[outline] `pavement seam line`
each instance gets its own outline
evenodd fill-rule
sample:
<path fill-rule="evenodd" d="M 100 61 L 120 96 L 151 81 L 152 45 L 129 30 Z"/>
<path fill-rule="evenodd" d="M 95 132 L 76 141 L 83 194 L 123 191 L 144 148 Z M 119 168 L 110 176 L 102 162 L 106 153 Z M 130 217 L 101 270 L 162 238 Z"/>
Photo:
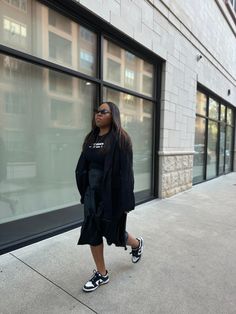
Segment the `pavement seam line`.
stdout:
<path fill-rule="evenodd" d="M 55 283 L 44 275 L 42 274 L 31 266 L 22 260 L 12 253 L 8 253 L 12 256 L 21 262 L 32 270 L 45 279 L 61 290 L 74 299 L 86 307 L 93 312 L 97 314 L 99 313 L 97 312 L 91 308 L 83 302 L 81 301 L 77 298 L 68 292 L 63 288 L 59 286 L 59 285 Z"/>

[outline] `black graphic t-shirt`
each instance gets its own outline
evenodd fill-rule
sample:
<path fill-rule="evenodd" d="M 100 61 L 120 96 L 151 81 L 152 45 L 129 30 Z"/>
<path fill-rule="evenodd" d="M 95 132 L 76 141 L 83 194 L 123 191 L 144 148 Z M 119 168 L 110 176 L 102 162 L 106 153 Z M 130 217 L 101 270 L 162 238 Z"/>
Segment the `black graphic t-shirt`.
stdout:
<path fill-rule="evenodd" d="M 104 168 L 104 163 L 106 154 L 105 154 L 103 150 L 105 147 L 105 143 L 104 141 L 108 133 L 107 134 L 100 136 L 98 135 L 94 142 L 89 145 L 85 152 L 85 156 L 89 163 L 89 168 L 92 169 L 99 169 L 103 170 Z"/>

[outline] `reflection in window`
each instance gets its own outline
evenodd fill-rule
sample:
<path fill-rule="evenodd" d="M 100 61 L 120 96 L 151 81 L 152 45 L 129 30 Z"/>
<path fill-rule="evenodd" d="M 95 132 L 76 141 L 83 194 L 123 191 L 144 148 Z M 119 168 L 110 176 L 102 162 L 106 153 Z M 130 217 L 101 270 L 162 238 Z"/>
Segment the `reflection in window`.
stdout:
<path fill-rule="evenodd" d="M 51 32 L 49 32 L 49 54 L 50 58 L 52 58 L 62 63 L 71 64 L 72 60 L 71 41 L 70 41 L 59 36 Z"/>
<path fill-rule="evenodd" d="M 72 103 L 56 99 L 51 99 L 51 121 L 52 119 L 55 123 L 54 126 L 71 126 L 74 124 L 73 119 L 74 115 L 73 110 L 73 105 Z"/>
<path fill-rule="evenodd" d="M 220 119 L 223 123 L 225 121 L 225 117 L 226 107 L 225 106 L 221 104 L 221 118 Z"/>
<path fill-rule="evenodd" d="M 24 129 L 20 129 L 22 130 L 4 130 L 3 132 L 6 152 L 7 154 L 7 161 L 12 163 L 19 162 L 28 162 L 33 160 L 34 156 L 34 154 L 31 149 L 29 141 L 30 137 Z M 19 178 L 19 172 L 14 174 L 9 173 L 8 175 L 11 176 L 15 175 L 17 177 L 14 179 Z M 24 176 L 23 172 L 22 175 Z"/>
<path fill-rule="evenodd" d="M 224 171 L 225 155 L 225 125 L 222 123 L 221 122 L 220 129 L 220 139 L 219 156 L 219 174 L 222 174 Z"/>
<path fill-rule="evenodd" d="M 4 0 L 5 2 L 10 4 L 16 8 L 21 10 L 25 12 L 27 11 L 27 0 Z"/>
<path fill-rule="evenodd" d="M 112 55 L 116 57 L 121 58 L 121 48 L 109 41 L 106 41 L 107 45 L 107 52 Z"/>
<path fill-rule="evenodd" d="M 227 122 L 228 124 L 233 125 L 233 114 L 232 109 L 228 108 L 227 109 Z"/>
<path fill-rule="evenodd" d="M 218 127 L 218 123 L 213 121 L 209 121 L 208 124 L 208 138 L 207 157 L 207 179 L 213 178 L 216 177 L 217 173 L 217 147 Z"/>
<path fill-rule="evenodd" d="M 205 134 L 206 120 L 203 118 L 197 116 L 196 118 L 195 127 L 195 134 L 194 153 L 193 174 L 193 181 L 194 183 L 201 182 L 204 178 L 204 166 L 205 146 Z"/>
<path fill-rule="evenodd" d="M 48 9 L 48 13 L 49 25 L 50 25 L 65 32 L 69 34 L 71 34 L 71 20 L 67 18 L 62 15 L 51 9 Z"/>
<path fill-rule="evenodd" d="M 109 88 L 104 88 L 104 97 L 103 101 L 111 101 L 118 105 L 120 109 L 122 125 L 127 131 L 131 137 L 132 140 L 134 153 L 133 158 L 133 163 L 135 178 L 135 191 L 149 190 L 150 194 L 151 186 L 152 162 L 152 143 L 153 103 L 150 101 L 140 98 L 124 93 L 113 90 Z"/>
<path fill-rule="evenodd" d="M 49 83 L 50 91 L 53 91 L 63 95 L 65 94 L 70 95 L 72 95 L 72 77 L 68 77 L 67 75 L 57 72 L 53 71 L 49 71 Z"/>
<path fill-rule="evenodd" d="M 121 76 L 120 78 L 121 65 L 120 64 L 112 60 L 108 59 L 107 68 L 108 75 L 107 76 L 108 80 L 112 82 L 119 83 L 120 83 Z"/>
<path fill-rule="evenodd" d="M 153 87 L 152 88 L 153 81 L 152 77 L 146 76 L 147 75 L 143 75 L 143 92 L 146 94 L 150 95 L 152 93 Z"/>
<path fill-rule="evenodd" d="M 90 31 L 82 26 L 80 26 L 80 34 L 81 38 L 91 43 L 94 43 L 95 38 L 94 33 Z"/>
<path fill-rule="evenodd" d="M 5 112 L 9 114 L 25 114 L 26 112 L 26 106 L 25 99 L 19 94 L 7 92 L 5 94 Z"/>
<path fill-rule="evenodd" d="M 196 106 L 196 110 L 197 114 L 204 115 L 202 116 L 206 116 L 207 99 L 207 96 L 204 94 L 198 91 L 197 92 L 197 97 Z"/>
<path fill-rule="evenodd" d="M 104 58 L 103 62 L 104 66 L 104 79 L 110 82 L 118 85 L 149 96 L 153 96 L 153 80 L 154 72 L 153 65 L 138 57 L 108 40 L 104 40 Z"/>
<path fill-rule="evenodd" d="M 88 51 L 84 50 L 81 49 L 80 54 L 80 65 L 81 69 L 85 69 L 89 71 L 90 73 L 92 69 L 93 71 L 94 58 L 92 54 Z"/>
<path fill-rule="evenodd" d="M 16 21 L 14 21 L 6 17 L 4 17 L 3 22 L 4 35 L 4 39 L 5 41 L 25 47 L 26 47 L 27 42 L 26 40 L 27 34 L 27 30 L 26 25 L 20 23 Z"/>
<path fill-rule="evenodd" d="M 127 63 L 132 64 L 134 65 L 135 63 L 135 59 L 136 59 L 135 55 L 127 51 L 125 51 L 125 56 Z"/>
<path fill-rule="evenodd" d="M 232 166 L 233 148 L 233 128 L 231 126 L 227 126 L 226 129 L 226 142 L 225 159 L 225 172 L 229 172 L 232 171 Z"/>
<path fill-rule="evenodd" d="M 134 71 L 133 71 L 129 69 L 125 69 L 125 87 L 133 89 L 132 88 L 134 87 L 134 83 L 135 75 Z"/>
<path fill-rule="evenodd" d="M 214 100 L 215 99 L 209 98 L 209 117 L 213 119 L 218 120 L 219 118 L 219 103 Z"/>
<path fill-rule="evenodd" d="M 92 107 L 95 102 L 95 85 L 90 81 L 90 85 L 86 85 L 86 81 L 51 70 L 7 56 L 0 55 L 0 73 L 2 73 L 4 65 L 9 72 L 13 72 L 14 80 L 4 80 L 0 90 L 0 99 L 3 104 L 3 108 L 10 114 L 0 125 L 0 165 L 1 167 L 4 153 L 5 176 L 0 187 L 2 196 L 10 202 L 0 201 L 0 223 L 34 215 L 39 213 L 46 212 L 73 205 L 78 203 L 78 195 L 73 175 L 85 135 L 91 130 Z M 83 93 L 79 92 L 83 89 Z M 9 204 L 13 204 L 11 208 Z"/>
<path fill-rule="evenodd" d="M 97 34 L 93 32 L 61 14 L 37 1 L 33 0 L 28 0 L 31 9 L 24 13 L 19 12 L 9 5 L 1 6 L 0 23 L 2 30 L 2 36 L 0 36 L 0 44 L 26 52 L 31 55 L 39 57 L 83 73 L 90 75 L 96 76 L 97 48 Z M 8 3 L 21 8 L 28 2 L 21 0 L 16 1 L 8 1 Z M 24 24 L 17 20 L 23 20 Z"/>

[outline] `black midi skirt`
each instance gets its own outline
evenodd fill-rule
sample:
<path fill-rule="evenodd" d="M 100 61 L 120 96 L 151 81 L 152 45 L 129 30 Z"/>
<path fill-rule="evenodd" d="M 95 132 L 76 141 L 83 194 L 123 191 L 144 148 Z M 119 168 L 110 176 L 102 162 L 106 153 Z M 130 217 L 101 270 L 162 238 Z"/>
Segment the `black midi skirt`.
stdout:
<path fill-rule="evenodd" d="M 126 237 L 125 233 L 126 227 L 126 219 L 127 215 L 126 213 L 122 214 L 119 218 L 113 219 L 108 221 L 103 218 L 102 193 L 102 187 L 103 171 L 99 169 L 89 169 L 89 184 L 86 190 L 84 200 L 84 221 L 82 225 L 80 237 L 77 245 L 84 244 L 88 244 L 94 246 L 100 245 L 103 241 L 103 237 L 105 237 L 107 241 L 108 245 L 114 244 L 117 246 L 121 246 L 126 248 Z"/>

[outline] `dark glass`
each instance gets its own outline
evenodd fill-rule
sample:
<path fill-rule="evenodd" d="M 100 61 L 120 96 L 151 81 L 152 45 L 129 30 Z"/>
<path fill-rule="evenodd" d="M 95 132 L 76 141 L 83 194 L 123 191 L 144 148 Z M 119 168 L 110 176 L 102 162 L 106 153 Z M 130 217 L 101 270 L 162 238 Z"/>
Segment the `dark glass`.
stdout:
<path fill-rule="evenodd" d="M 208 138 L 207 157 L 207 179 L 208 179 L 216 177 L 217 173 L 217 148 L 218 128 L 218 123 L 213 121 L 212 121 L 209 120 L 208 125 Z"/>
<path fill-rule="evenodd" d="M 205 146 L 205 137 L 206 119 L 201 117 L 196 117 L 195 130 L 195 136 L 194 153 L 193 174 L 193 183 L 197 183 L 203 181 L 204 179 L 204 166 Z"/>
<path fill-rule="evenodd" d="M 224 170 L 224 166 L 225 150 L 225 125 L 223 124 L 221 124 L 220 129 L 220 138 L 219 155 L 219 174 L 223 174 Z"/>
<path fill-rule="evenodd" d="M 234 130 L 231 126 L 227 126 L 226 129 L 226 142 L 225 159 L 225 172 L 229 172 L 232 171 L 232 166 L 233 148 L 233 130 Z"/>

